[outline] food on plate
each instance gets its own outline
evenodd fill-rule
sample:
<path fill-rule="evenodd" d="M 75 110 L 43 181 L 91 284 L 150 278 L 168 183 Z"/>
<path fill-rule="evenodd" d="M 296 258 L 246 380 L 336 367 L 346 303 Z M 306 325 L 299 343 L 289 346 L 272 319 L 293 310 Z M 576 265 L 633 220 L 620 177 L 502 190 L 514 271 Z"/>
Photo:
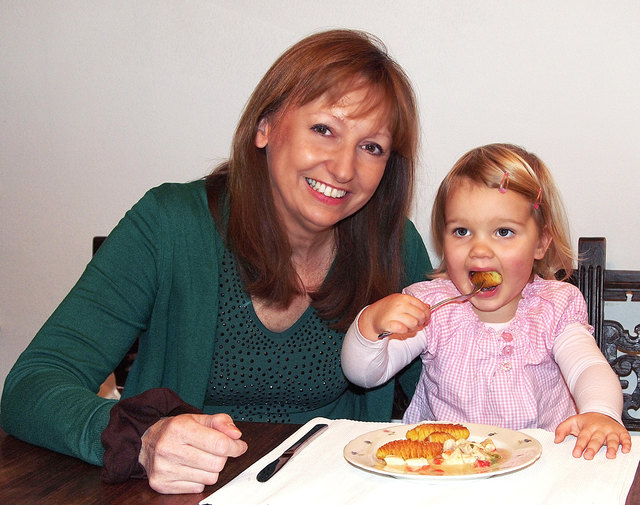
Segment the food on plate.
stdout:
<path fill-rule="evenodd" d="M 477 286 L 483 283 L 483 290 L 486 290 L 494 288 L 502 283 L 502 278 L 501 274 L 495 271 L 474 271 L 471 275 L 471 282 Z"/>
<path fill-rule="evenodd" d="M 407 440 L 395 440 L 382 445 L 377 451 L 376 456 L 381 459 L 385 459 L 387 456 L 392 455 L 400 457 L 405 460 L 413 458 L 422 458 L 431 459 L 441 454 L 443 450 L 443 444 L 438 442 Z"/>
<path fill-rule="evenodd" d="M 438 442 L 421 441 L 411 440 L 394 440 L 383 445 L 377 450 L 376 455 L 379 459 L 383 459 L 386 465 L 395 466 L 406 466 L 412 470 L 417 470 L 424 467 L 428 467 L 432 459 L 442 454 L 443 444 Z"/>
<path fill-rule="evenodd" d="M 495 445 L 489 437 L 482 442 L 477 443 L 466 440 L 448 440 L 443 444 L 442 459 L 441 465 L 451 465 L 474 464 L 478 466 L 489 466 L 500 458 Z M 437 460 L 433 463 L 440 463 Z"/>
<path fill-rule="evenodd" d="M 426 440 L 429 435 L 436 432 L 451 434 L 456 439 L 465 439 L 469 437 L 470 431 L 464 426 L 459 424 L 445 423 L 424 423 L 426 424 L 421 424 L 412 429 L 407 432 L 406 437 L 409 440 L 416 440 L 421 441 Z"/>
<path fill-rule="evenodd" d="M 386 443 L 378 448 L 375 456 L 390 467 L 402 469 L 406 471 L 426 473 L 436 471 L 445 472 L 449 469 L 462 468 L 466 465 L 476 468 L 489 467 L 502 458 L 490 437 L 481 442 L 468 440 L 470 433 L 468 428 L 460 424 L 442 423 L 423 423 L 407 431 L 405 439 L 395 440 Z"/>
<path fill-rule="evenodd" d="M 443 444 L 448 440 L 456 440 L 456 437 L 450 433 L 438 431 L 431 433 L 426 437 L 427 441 L 435 442 L 439 442 Z"/>

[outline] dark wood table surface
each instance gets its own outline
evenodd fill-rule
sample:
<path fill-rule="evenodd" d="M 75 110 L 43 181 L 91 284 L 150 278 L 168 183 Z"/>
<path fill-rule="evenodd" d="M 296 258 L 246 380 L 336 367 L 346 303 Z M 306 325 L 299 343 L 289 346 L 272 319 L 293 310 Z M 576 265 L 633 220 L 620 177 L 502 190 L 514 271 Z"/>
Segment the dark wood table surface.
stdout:
<path fill-rule="evenodd" d="M 201 494 L 162 495 L 152 490 L 146 480 L 130 480 L 121 484 L 104 484 L 100 478 L 101 468 L 91 465 L 80 460 L 26 443 L 0 430 L 0 505 L 28 504 L 33 505 L 99 505 L 108 504 L 127 505 L 132 504 L 195 505 L 232 479 L 296 431 L 301 425 L 270 423 L 258 423 L 236 422 L 250 448 L 239 458 L 229 458 L 217 484 L 206 488 Z"/>
<path fill-rule="evenodd" d="M 86 463 L 74 458 L 56 453 L 21 441 L 0 430 L 0 504 L 59 505 L 87 505 L 100 504 L 127 505 L 132 504 L 195 505 L 232 479 L 295 432 L 301 426 L 290 424 L 237 422 L 238 427 L 243 431 L 243 438 L 249 445 L 248 451 L 239 458 L 230 458 L 216 485 L 206 487 L 202 494 L 162 495 L 150 489 L 146 480 L 130 480 L 122 484 L 110 485 L 102 483 L 100 479 L 101 468 Z M 626 501 L 626 505 L 640 505 L 640 464 Z"/>

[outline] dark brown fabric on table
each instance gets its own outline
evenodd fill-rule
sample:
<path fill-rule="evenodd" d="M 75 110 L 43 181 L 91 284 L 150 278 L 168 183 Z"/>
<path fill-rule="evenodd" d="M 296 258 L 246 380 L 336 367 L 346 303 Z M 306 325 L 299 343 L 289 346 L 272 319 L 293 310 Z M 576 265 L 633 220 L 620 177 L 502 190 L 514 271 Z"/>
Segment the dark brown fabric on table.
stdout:
<path fill-rule="evenodd" d="M 146 478 L 146 472 L 137 460 L 141 447 L 141 438 L 145 431 L 163 417 L 170 417 L 187 413 L 202 414 L 201 410 L 185 402 L 172 390 L 165 388 L 154 388 L 143 393 L 126 399 L 120 400 L 111 410 L 109 423 L 103 432 L 101 438 L 105 451 L 103 458 L 102 480 L 107 483 L 116 483 L 125 481 L 131 478 Z"/>

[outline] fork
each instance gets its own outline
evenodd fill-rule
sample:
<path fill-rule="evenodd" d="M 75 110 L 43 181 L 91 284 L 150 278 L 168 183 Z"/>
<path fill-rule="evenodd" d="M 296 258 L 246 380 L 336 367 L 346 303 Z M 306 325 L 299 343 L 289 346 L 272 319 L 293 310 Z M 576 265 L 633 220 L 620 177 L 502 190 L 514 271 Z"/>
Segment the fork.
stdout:
<path fill-rule="evenodd" d="M 481 283 L 474 285 L 474 289 L 468 293 L 446 298 L 430 306 L 430 312 L 432 313 L 439 308 L 447 304 L 452 303 L 460 303 L 468 300 L 480 291 L 484 286 L 485 282 L 483 280 Z M 386 331 L 378 335 L 378 339 L 382 339 L 394 333 L 392 332 Z"/>

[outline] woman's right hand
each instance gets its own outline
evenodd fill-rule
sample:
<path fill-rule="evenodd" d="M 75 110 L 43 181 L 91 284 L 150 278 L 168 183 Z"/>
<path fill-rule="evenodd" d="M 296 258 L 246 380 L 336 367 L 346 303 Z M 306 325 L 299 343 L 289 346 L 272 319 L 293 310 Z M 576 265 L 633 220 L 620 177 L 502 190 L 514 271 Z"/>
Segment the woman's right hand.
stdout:
<path fill-rule="evenodd" d="M 234 424 L 232 418 L 226 414 L 207 415 L 201 414 L 183 414 L 178 416 L 164 418 L 149 427 L 142 437 L 142 445 L 138 460 L 145 469 L 148 477 L 150 487 L 158 492 L 167 494 L 186 493 L 201 493 L 205 486 L 216 483 L 228 457 L 236 457 L 242 455 L 247 449 L 247 444 L 239 438 L 243 435 Z"/>
<path fill-rule="evenodd" d="M 426 326 L 430 319 L 430 307 L 414 296 L 403 294 L 392 294 L 381 299 L 365 308 L 359 318 L 358 324 L 361 334 L 369 340 L 376 341 L 379 334 L 387 331 L 399 334 L 415 333 Z"/>

